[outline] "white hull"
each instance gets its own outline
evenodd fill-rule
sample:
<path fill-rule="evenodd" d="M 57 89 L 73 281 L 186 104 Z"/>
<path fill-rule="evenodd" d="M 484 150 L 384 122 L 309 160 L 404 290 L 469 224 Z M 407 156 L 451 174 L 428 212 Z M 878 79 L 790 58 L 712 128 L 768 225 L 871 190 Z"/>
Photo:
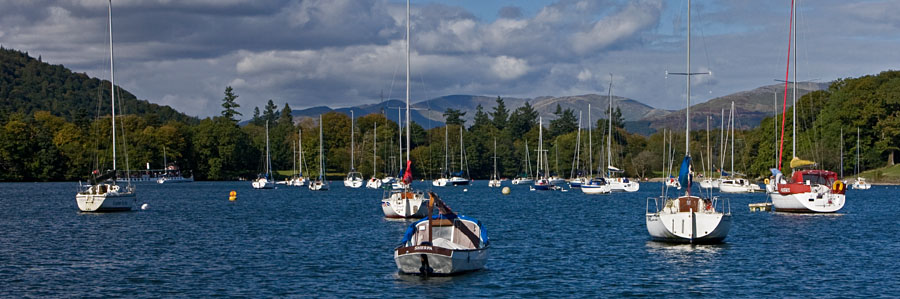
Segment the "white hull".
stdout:
<path fill-rule="evenodd" d="M 252 187 L 255 189 L 270 189 L 274 188 L 274 182 L 271 182 L 266 179 L 262 178 L 255 180 L 252 183 Z"/>
<path fill-rule="evenodd" d="M 470 184 L 469 183 L 469 180 L 461 177 L 451 177 L 449 180 L 449 184 L 453 186 L 466 185 Z"/>
<path fill-rule="evenodd" d="M 373 177 L 366 183 L 366 188 L 372 189 L 376 189 L 381 188 L 382 184 L 383 184 L 381 180 L 378 179 Z"/>
<path fill-rule="evenodd" d="M 130 211 L 135 201 L 136 197 L 133 191 L 129 192 L 118 192 L 120 186 L 103 184 L 94 186 L 77 194 L 76 201 L 79 210 L 83 212 L 103 212 Z M 113 189 L 107 192 L 102 192 L 107 189 Z"/>
<path fill-rule="evenodd" d="M 363 182 L 362 179 L 349 179 L 343 181 L 345 187 L 354 188 L 359 188 L 363 186 Z"/>
<path fill-rule="evenodd" d="M 857 179 L 851 186 L 852 189 L 865 190 L 867 190 L 871 188 L 871 184 L 865 181 L 865 179 L 861 178 L 857 178 Z"/>
<path fill-rule="evenodd" d="M 630 179 L 627 183 L 621 178 L 607 178 L 607 182 L 609 185 L 612 192 L 635 192 L 639 190 L 639 183 Z"/>
<path fill-rule="evenodd" d="M 514 185 L 529 185 L 533 183 L 533 181 L 532 179 L 524 178 L 515 178 L 517 179 L 513 179 L 511 183 Z"/>
<path fill-rule="evenodd" d="M 289 180 L 287 183 L 288 186 L 292 186 L 301 187 L 305 185 L 307 180 L 305 179 L 307 178 L 300 177 Z"/>
<path fill-rule="evenodd" d="M 831 213 L 836 212 L 844 206 L 845 202 L 845 195 L 831 193 L 829 188 L 829 191 L 817 192 L 812 192 L 791 194 L 771 193 L 773 207 L 779 212 L 812 213 Z M 819 186 L 818 189 L 827 189 L 827 187 Z"/>
<path fill-rule="evenodd" d="M 725 193 L 750 193 L 759 191 L 763 191 L 758 185 L 743 179 L 732 180 L 722 180 L 719 184 L 719 191 Z"/>
<path fill-rule="evenodd" d="M 495 180 L 490 180 L 488 184 L 489 187 L 500 187 L 501 185 L 501 181 L 499 180 L 493 179 Z"/>
<path fill-rule="evenodd" d="M 193 177 L 187 178 L 185 178 L 181 176 L 177 176 L 173 177 L 161 177 L 157 179 L 157 183 L 160 184 L 164 184 L 179 183 L 194 182 Z"/>
<path fill-rule="evenodd" d="M 435 180 L 432 183 L 433 186 L 438 187 L 446 187 L 449 181 L 447 178 L 440 178 Z"/>
<path fill-rule="evenodd" d="M 423 265 L 423 261 L 427 260 L 429 274 L 438 275 L 453 275 L 483 269 L 487 260 L 487 248 L 477 249 L 470 249 L 452 250 L 440 248 L 434 251 L 434 246 L 424 245 L 414 247 L 423 249 L 420 251 L 415 251 L 403 254 L 399 254 L 399 250 L 394 250 L 394 259 L 399 271 L 405 274 L 423 274 L 422 270 L 426 269 Z"/>
<path fill-rule="evenodd" d="M 583 184 L 580 188 L 584 194 L 606 194 L 611 193 L 611 190 L 609 185 L 593 185 Z"/>
<path fill-rule="evenodd" d="M 322 181 L 311 181 L 308 186 L 309 189 L 313 191 L 327 191 L 329 188 L 328 184 Z"/>
<path fill-rule="evenodd" d="M 556 186 L 562 186 L 567 184 L 568 182 L 564 179 L 556 177 L 550 177 L 549 180 L 550 184 Z"/>
<path fill-rule="evenodd" d="M 704 179 L 699 182 L 699 186 L 704 189 L 709 189 L 716 188 L 718 187 L 717 180 L 709 179 Z"/>
<path fill-rule="evenodd" d="M 671 179 L 671 178 L 666 181 L 666 186 L 670 188 L 675 188 L 680 190 L 681 188 L 680 182 L 675 179 Z"/>
<path fill-rule="evenodd" d="M 386 218 L 424 218 L 427 212 L 427 200 L 423 193 L 405 192 L 391 192 L 389 197 L 382 200 L 382 210 Z"/>
<path fill-rule="evenodd" d="M 707 200 L 702 200 L 697 197 L 690 197 L 694 201 L 699 201 L 699 203 L 682 207 L 679 203 L 687 198 L 682 197 L 677 199 L 665 201 L 665 207 L 655 213 L 646 213 L 646 223 L 648 232 L 653 240 L 657 241 L 677 243 L 719 243 L 725 239 L 731 227 L 731 214 L 718 212 L 712 207 L 712 203 Z"/>

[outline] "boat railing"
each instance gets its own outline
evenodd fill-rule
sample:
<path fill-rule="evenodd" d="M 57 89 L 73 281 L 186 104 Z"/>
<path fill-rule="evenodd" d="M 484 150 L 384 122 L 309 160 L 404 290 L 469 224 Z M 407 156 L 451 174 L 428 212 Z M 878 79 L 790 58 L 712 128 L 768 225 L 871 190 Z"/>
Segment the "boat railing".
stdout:
<path fill-rule="evenodd" d="M 713 210 L 718 212 L 721 208 L 722 213 L 729 215 L 732 215 L 730 198 L 720 198 L 717 196 L 713 196 L 715 197 L 712 197 L 713 206 Z"/>
<path fill-rule="evenodd" d="M 660 202 L 661 200 L 664 204 L 667 199 L 665 196 L 660 196 L 656 197 L 647 197 L 645 210 L 648 215 L 650 212 L 649 208 L 650 206 L 649 204 L 651 200 L 654 202 L 654 205 L 656 209 L 655 212 L 659 212 L 660 210 Z"/>

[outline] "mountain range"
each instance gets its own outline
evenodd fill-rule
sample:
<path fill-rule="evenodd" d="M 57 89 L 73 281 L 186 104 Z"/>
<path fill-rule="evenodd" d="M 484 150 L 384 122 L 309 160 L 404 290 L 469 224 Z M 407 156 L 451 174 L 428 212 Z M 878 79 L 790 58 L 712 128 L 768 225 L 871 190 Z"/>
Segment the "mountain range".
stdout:
<path fill-rule="evenodd" d="M 731 101 L 735 103 L 735 126 L 740 129 L 748 129 L 757 127 L 763 118 L 774 115 L 776 104 L 780 112 L 785 88 L 783 84 L 773 84 L 712 99 L 705 102 L 692 105 L 692 129 L 705 129 L 706 117 L 710 116 L 710 127 L 717 128 L 721 123 L 723 108 L 727 114 L 731 107 Z M 443 112 L 450 108 L 465 112 L 464 119 L 471 126 L 478 105 L 482 106 L 485 112 L 492 112 L 496 104 L 496 97 L 475 95 L 448 95 L 411 104 L 410 113 L 412 120 L 426 129 L 443 126 L 444 119 Z M 621 109 L 627 131 L 648 135 L 664 128 L 674 129 L 683 128 L 685 111 L 660 109 L 626 97 L 612 96 L 613 106 Z M 583 111 L 584 124 L 587 125 L 587 109 L 589 103 L 592 121 L 606 118 L 608 99 L 607 95 L 588 94 L 574 96 L 523 98 L 503 98 L 505 105 L 510 112 L 528 102 L 546 121 L 554 119 L 557 105 L 563 109 L 572 109 L 577 113 Z M 347 114 L 352 110 L 355 115 L 360 116 L 372 113 L 385 113 L 387 118 L 394 121 L 398 120 L 397 108 L 405 108 L 405 102 L 393 99 L 382 102 L 334 109 L 322 106 L 291 111 L 295 119 L 313 117 L 326 112 L 335 111 Z M 798 97 L 810 92 L 827 88 L 829 83 L 802 82 L 797 85 Z M 788 106 L 791 106 L 790 91 L 788 88 Z"/>

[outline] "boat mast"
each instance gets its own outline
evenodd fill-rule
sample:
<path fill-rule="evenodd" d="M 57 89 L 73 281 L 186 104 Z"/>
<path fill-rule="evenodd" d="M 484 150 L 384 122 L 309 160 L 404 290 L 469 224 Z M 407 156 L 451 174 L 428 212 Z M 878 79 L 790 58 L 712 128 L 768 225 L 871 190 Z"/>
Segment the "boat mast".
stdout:
<path fill-rule="evenodd" d="M 591 105 L 589 102 L 588 107 L 588 122 L 589 128 L 588 126 L 589 148 L 589 174 L 590 178 L 593 178 L 593 166 L 592 161 L 593 163 L 592 152 L 592 140 L 591 136 L 592 136 L 591 130 L 592 132 L 591 113 Z"/>
<path fill-rule="evenodd" d="M 299 176 L 302 177 L 303 175 L 303 161 L 302 140 L 302 127 L 301 127 L 299 128 L 298 129 L 298 160 Z"/>
<path fill-rule="evenodd" d="M 536 177 L 540 177 L 542 178 L 545 176 L 541 176 L 540 169 L 544 166 L 543 163 L 544 163 L 543 158 L 544 160 L 543 153 L 542 131 L 542 117 L 539 117 L 539 135 L 538 156 L 538 160 L 536 172 Z"/>
<path fill-rule="evenodd" d="M 612 125 L 612 106 L 611 89 L 613 76 L 610 72 L 610 81 L 608 91 L 608 123 L 607 146 L 607 165 L 608 163 L 607 171 L 609 171 L 609 167 L 612 166 L 611 155 L 611 147 Z"/>
<path fill-rule="evenodd" d="M 449 136 L 448 129 L 449 129 L 448 125 L 445 125 L 445 157 L 444 174 L 441 175 L 443 176 L 447 176 L 449 179 L 449 171 L 450 173 L 449 166 Z"/>
<path fill-rule="evenodd" d="M 731 175 L 733 178 L 734 174 L 734 142 L 735 138 L 734 131 L 734 103 L 732 100 L 731 114 L 730 118 L 731 144 Z"/>
<path fill-rule="evenodd" d="M 857 153 L 856 170 L 855 170 L 857 178 L 858 180 L 860 169 L 861 171 L 860 162 L 860 131 L 858 127 L 857 130 L 857 144 L 856 149 Z"/>
<path fill-rule="evenodd" d="M 499 179 L 499 176 L 497 172 L 497 158 L 496 153 L 497 155 L 496 142 L 496 136 L 494 139 L 494 159 L 493 157 L 494 163 L 494 176 L 493 174 L 494 179 Z"/>
<path fill-rule="evenodd" d="M 114 64 L 113 39 L 112 27 L 111 12 L 111 0 L 109 0 L 108 9 L 109 40 L 110 60 L 111 88 L 111 104 L 112 136 L 112 153 L 113 171 L 115 172 L 117 168 L 116 165 L 116 142 L 115 105 L 115 100 L 116 96 L 115 89 Z"/>
<path fill-rule="evenodd" d="M 402 160 L 403 156 L 403 146 L 402 123 L 401 109 L 403 108 L 398 108 L 398 137 L 399 155 L 398 160 L 399 170 L 403 170 L 403 164 Z M 401 176 L 404 174 L 400 173 L 399 175 Z"/>
<path fill-rule="evenodd" d="M 460 174 L 462 174 L 464 165 L 464 158 L 463 153 L 464 149 L 463 142 L 463 135 L 462 137 L 463 131 L 462 126 L 460 126 L 460 170 Z"/>
<path fill-rule="evenodd" d="M 266 127 L 266 178 L 269 179 L 271 170 L 269 151 L 269 129 L 268 122 L 267 120 Z"/>
<path fill-rule="evenodd" d="M 374 123 L 373 140 L 373 177 L 374 179 L 377 175 L 377 166 L 376 168 L 377 160 L 377 122 Z"/>
<path fill-rule="evenodd" d="M 410 7 L 409 0 L 407 0 L 407 14 L 406 39 L 407 37 L 406 46 L 406 122 L 407 126 L 406 139 L 407 149 L 406 156 L 406 160 L 410 161 L 409 153 L 410 141 L 410 101 L 409 97 L 410 89 L 410 34 Z"/>
<path fill-rule="evenodd" d="M 792 124 L 792 157 L 797 157 L 796 152 L 796 113 L 797 81 L 797 56 L 796 52 L 797 47 L 796 42 L 796 21 L 791 21 L 791 34 L 793 41 L 794 45 L 793 50 L 794 62 L 793 60 L 794 68 L 792 87 L 792 98 L 793 103 L 792 110 L 793 119 Z M 796 11 L 796 2 L 792 0 L 792 12 Z M 792 13 L 792 19 L 794 16 Z"/>
<path fill-rule="evenodd" d="M 355 147 L 354 136 L 354 119 L 355 119 L 353 110 L 351 110 L 351 145 L 350 149 L 351 155 L 351 167 L 350 171 L 352 172 L 355 171 L 355 164 L 354 162 L 355 158 L 354 151 Z"/>

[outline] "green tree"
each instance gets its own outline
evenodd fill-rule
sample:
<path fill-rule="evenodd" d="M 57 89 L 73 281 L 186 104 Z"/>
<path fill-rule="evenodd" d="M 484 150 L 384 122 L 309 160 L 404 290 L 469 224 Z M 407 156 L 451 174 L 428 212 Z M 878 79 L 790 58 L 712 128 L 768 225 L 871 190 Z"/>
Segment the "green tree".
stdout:
<path fill-rule="evenodd" d="M 447 108 L 443 115 L 445 118 L 445 125 L 463 125 L 465 121 L 463 119 L 466 113 L 459 110 L 454 109 L 450 108 Z"/>
<path fill-rule="evenodd" d="M 496 100 L 496 105 L 491 115 L 492 120 L 493 124 L 498 130 L 502 130 L 506 127 L 508 120 L 509 116 L 509 112 L 505 105 L 504 101 L 499 95 Z"/>
<path fill-rule="evenodd" d="M 470 130 L 474 130 L 477 126 L 479 128 L 484 127 L 493 126 L 493 124 L 487 113 L 484 112 L 482 105 L 478 104 L 476 108 L 476 111 L 474 119 L 474 123 L 470 129 Z"/>
<path fill-rule="evenodd" d="M 549 122 L 549 138 L 562 135 L 571 132 L 576 131 L 578 127 L 577 119 L 574 114 L 574 111 L 570 109 L 563 110 L 558 103 L 555 114 L 557 118 Z"/>
<path fill-rule="evenodd" d="M 521 136 L 530 131 L 537 125 L 538 119 L 538 113 L 527 101 L 523 106 L 518 108 L 510 115 L 507 128 L 510 132 L 509 136 Z"/>
<path fill-rule="evenodd" d="M 231 86 L 227 86 L 225 90 L 225 96 L 222 104 L 223 110 L 220 114 L 233 122 L 238 122 L 235 118 L 236 115 L 243 115 L 239 112 L 235 110 L 241 106 L 235 102 L 239 95 L 234 94 L 233 90 Z"/>
<path fill-rule="evenodd" d="M 263 115 L 263 124 L 268 123 L 270 124 L 270 126 L 275 124 L 275 123 L 278 118 L 279 110 L 278 112 L 277 107 L 274 103 L 270 98 L 264 108 Z"/>

